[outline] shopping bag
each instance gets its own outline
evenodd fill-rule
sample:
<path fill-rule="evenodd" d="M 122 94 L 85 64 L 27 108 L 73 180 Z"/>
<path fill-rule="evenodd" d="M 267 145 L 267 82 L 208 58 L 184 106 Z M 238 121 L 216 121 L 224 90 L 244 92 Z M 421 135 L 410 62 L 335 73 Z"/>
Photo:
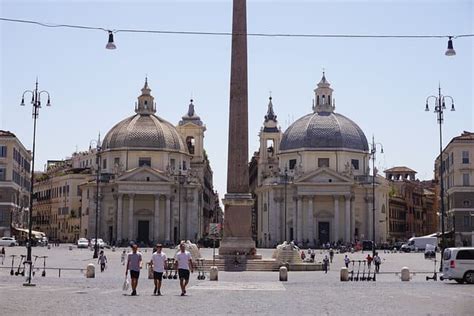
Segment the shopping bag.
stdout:
<path fill-rule="evenodd" d="M 127 277 L 125 277 L 125 278 L 122 289 L 123 291 L 127 291 L 129 289 L 130 283 Z"/>

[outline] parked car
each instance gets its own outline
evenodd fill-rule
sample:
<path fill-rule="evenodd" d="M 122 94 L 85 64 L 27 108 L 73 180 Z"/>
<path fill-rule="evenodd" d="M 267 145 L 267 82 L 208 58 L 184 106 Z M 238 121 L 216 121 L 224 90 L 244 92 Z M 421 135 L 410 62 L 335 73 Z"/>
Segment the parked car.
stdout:
<path fill-rule="evenodd" d="M 465 282 L 470 284 L 474 284 L 474 247 L 459 247 L 457 248 L 448 248 L 444 250 L 443 257 L 443 272 L 440 280 L 454 280 L 461 284 Z"/>
<path fill-rule="evenodd" d="M 402 242 L 398 241 L 400 242 L 395 242 L 393 246 L 393 248 L 394 248 L 398 251 L 400 251 L 402 246 L 403 246 L 404 242 Z"/>
<path fill-rule="evenodd" d="M 89 244 L 89 243 L 88 239 L 84 238 L 79 238 L 77 242 L 77 248 L 88 248 Z"/>
<path fill-rule="evenodd" d="M 367 250 L 371 251 L 373 248 L 373 242 L 370 240 L 363 240 L 362 243 L 362 250 Z"/>
<path fill-rule="evenodd" d="M 0 246 L 7 246 L 9 247 L 18 246 L 18 242 L 16 241 L 14 237 L 3 237 L 1 238 L 0 239 Z"/>
<path fill-rule="evenodd" d="M 99 238 L 98 237 L 97 242 L 99 248 L 104 248 L 106 244 L 103 240 L 104 239 Z M 92 238 L 90 241 L 90 245 L 93 249 L 95 246 L 95 238 Z"/>

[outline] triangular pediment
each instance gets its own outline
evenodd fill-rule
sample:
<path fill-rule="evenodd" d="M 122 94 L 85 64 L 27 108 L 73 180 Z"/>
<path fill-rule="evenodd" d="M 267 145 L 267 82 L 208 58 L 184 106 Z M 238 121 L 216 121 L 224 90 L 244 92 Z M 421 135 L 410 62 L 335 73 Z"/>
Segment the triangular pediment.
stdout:
<path fill-rule="evenodd" d="M 170 179 L 162 171 L 152 168 L 148 166 L 143 166 L 128 171 L 121 175 L 117 180 L 121 182 L 170 182 Z"/>
<path fill-rule="evenodd" d="M 324 167 L 303 175 L 300 178 L 295 180 L 295 183 L 304 183 L 325 184 L 331 183 L 336 184 L 349 184 L 353 183 L 353 179 L 345 176 L 329 168 Z"/>

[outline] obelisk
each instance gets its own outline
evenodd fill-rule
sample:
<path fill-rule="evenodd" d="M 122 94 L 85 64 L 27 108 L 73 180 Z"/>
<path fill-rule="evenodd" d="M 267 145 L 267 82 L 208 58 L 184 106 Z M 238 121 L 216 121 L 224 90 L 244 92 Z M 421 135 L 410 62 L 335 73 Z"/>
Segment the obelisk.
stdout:
<path fill-rule="evenodd" d="M 251 222 L 252 218 L 251 209 L 253 204 L 253 200 L 249 191 L 248 152 L 248 92 L 247 69 L 247 41 L 246 18 L 246 0 L 233 0 L 232 48 L 231 57 L 230 97 L 229 110 L 228 168 L 227 179 L 227 193 L 224 197 L 223 202 L 225 206 L 224 223 L 224 234 L 219 251 L 220 256 L 240 254 L 255 255 L 255 243 L 252 238 Z"/>

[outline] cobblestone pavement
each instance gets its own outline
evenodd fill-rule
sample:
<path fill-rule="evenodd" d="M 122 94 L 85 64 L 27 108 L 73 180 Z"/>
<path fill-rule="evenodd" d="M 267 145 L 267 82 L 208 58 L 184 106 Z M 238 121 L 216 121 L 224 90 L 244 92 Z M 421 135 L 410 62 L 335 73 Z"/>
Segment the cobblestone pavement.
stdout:
<path fill-rule="evenodd" d="M 115 252 L 105 249 L 109 262 L 106 272 L 96 271 L 96 279 L 86 279 L 83 271 L 62 271 L 59 279 L 57 270 L 46 270 L 47 276 L 42 279 L 40 270 L 34 279 L 35 287 L 23 287 L 24 276 L 10 276 L 11 254 L 26 254 L 25 247 L 6 248 L 7 256 L 0 270 L 0 315 L 66 315 L 93 315 L 166 314 L 182 315 L 227 314 L 242 315 L 246 314 L 273 315 L 363 315 L 371 314 L 382 315 L 474 315 L 474 286 L 457 284 L 453 282 L 425 281 L 426 272 L 433 271 L 433 261 L 425 260 L 422 254 L 381 254 L 383 263 L 376 282 L 339 282 L 339 269 L 343 264 L 343 254 L 337 254 L 329 272 L 289 272 L 288 282 L 279 282 L 277 272 L 219 272 L 219 281 L 196 280 L 197 273 L 192 274 L 187 297 L 180 297 L 178 280 L 164 280 L 162 290 L 164 296 L 152 297 L 153 285 L 143 269 L 139 284 L 137 297 L 131 297 L 121 289 L 124 278 L 124 267 L 120 262 L 121 248 Z M 85 268 L 88 263 L 94 263 L 91 250 L 74 248 L 68 251 L 68 245 L 62 245 L 58 248 L 33 248 L 33 255 L 48 255 L 47 267 Z M 399 272 L 404 265 L 417 272 L 410 282 L 401 282 L 394 272 Z M 349 254 L 351 259 L 359 260 L 364 258 L 368 253 Z M 151 249 L 141 249 L 146 262 L 151 258 Z M 207 258 L 212 258 L 212 249 L 202 249 L 201 254 Z M 272 250 L 262 249 L 258 251 L 265 257 L 271 257 Z M 317 251 L 316 259 L 321 260 L 325 253 Z M 169 258 L 174 251 L 164 249 Z"/>

